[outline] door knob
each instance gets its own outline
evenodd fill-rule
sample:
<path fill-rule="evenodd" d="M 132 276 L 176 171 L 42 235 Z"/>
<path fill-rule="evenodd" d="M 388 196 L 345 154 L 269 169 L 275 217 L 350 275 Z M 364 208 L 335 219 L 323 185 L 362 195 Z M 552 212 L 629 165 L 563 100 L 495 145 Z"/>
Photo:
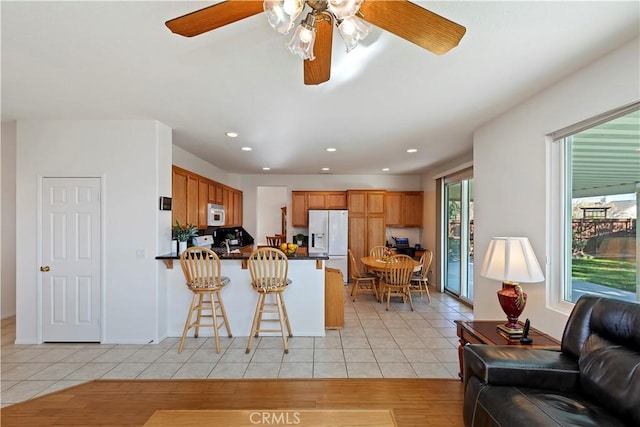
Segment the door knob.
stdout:
<path fill-rule="evenodd" d="M 41 266 L 40 269 L 41 272 L 46 272 L 50 271 L 50 267 L 48 266 Z"/>

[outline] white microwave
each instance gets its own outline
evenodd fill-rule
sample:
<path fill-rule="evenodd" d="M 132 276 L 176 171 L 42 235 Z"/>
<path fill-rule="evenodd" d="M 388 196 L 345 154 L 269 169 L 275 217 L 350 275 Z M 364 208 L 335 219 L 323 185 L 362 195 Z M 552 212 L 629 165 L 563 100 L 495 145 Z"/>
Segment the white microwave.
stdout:
<path fill-rule="evenodd" d="M 225 226 L 225 216 L 224 207 L 220 205 L 212 204 L 208 204 L 208 226 Z"/>

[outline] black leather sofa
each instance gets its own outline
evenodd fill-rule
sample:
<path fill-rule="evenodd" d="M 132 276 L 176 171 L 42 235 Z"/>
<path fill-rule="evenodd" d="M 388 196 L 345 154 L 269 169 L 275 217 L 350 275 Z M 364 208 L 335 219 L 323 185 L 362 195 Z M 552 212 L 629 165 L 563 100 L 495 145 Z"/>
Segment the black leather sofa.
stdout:
<path fill-rule="evenodd" d="M 465 426 L 518 426 L 640 426 L 640 304 L 599 297 L 583 296 L 577 302 L 564 329 L 560 351 L 509 346 L 467 345 L 464 349 L 464 402 L 463 413 Z"/>

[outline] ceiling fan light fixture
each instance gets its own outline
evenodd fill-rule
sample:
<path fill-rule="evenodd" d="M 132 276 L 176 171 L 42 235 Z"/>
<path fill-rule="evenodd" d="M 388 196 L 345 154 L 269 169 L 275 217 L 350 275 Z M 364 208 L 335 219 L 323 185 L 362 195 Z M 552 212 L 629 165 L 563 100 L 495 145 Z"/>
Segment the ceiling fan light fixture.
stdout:
<path fill-rule="evenodd" d="M 360 18 L 354 15 L 343 20 L 338 26 L 338 30 L 341 37 L 345 44 L 347 53 L 354 49 L 358 45 L 359 41 L 364 39 L 372 30 L 372 26 Z"/>
<path fill-rule="evenodd" d="M 315 60 L 314 50 L 314 46 L 316 35 L 315 21 L 316 19 L 312 13 L 309 13 L 304 21 L 301 22 L 296 29 L 293 37 L 287 46 L 292 53 L 297 55 L 304 60 Z"/>
<path fill-rule="evenodd" d="M 305 4 L 304 0 L 265 0 L 263 4 L 264 11 L 267 17 L 269 24 L 276 30 L 281 33 L 286 34 L 293 28 L 296 18 L 300 15 Z"/>
<path fill-rule="evenodd" d="M 330 12 L 340 20 L 350 17 L 356 14 L 359 10 L 363 0 L 328 0 L 327 5 Z"/>

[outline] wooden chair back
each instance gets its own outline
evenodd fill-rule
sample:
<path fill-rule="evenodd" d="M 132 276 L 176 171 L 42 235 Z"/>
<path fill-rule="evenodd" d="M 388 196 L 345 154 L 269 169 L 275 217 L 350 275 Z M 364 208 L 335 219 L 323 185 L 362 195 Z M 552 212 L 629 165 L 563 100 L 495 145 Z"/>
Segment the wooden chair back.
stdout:
<path fill-rule="evenodd" d="M 286 238 L 286 236 L 282 234 L 277 234 L 273 236 L 266 236 L 268 246 L 276 248 L 279 248 L 281 244 L 285 242 Z"/>
<path fill-rule="evenodd" d="M 180 260 L 180 264 L 185 277 L 187 286 L 193 290 L 211 289 L 215 289 L 225 285 L 228 279 L 221 276 L 221 267 L 220 260 L 216 253 L 208 248 L 195 246 L 186 249 L 181 255 Z"/>
<path fill-rule="evenodd" d="M 411 282 L 413 271 L 415 264 L 413 259 L 407 255 L 399 254 L 401 255 L 395 255 L 389 258 L 386 263 L 383 279 L 386 284 L 390 286 L 409 286 Z"/>
<path fill-rule="evenodd" d="M 250 256 L 248 260 L 248 267 L 254 289 L 259 292 L 270 292 L 280 290 L 287 286 L 290 282 L 288 278 L 288 259 L 285 253 L 278 249 L 274 248 L 261 248 L 254 251 Z"/>
<path fill-rule="evenodd" d="M 375 246 L 371 248 L 370 252 L 370 256 L 375 258 L 378 259 L 383 259 L 387 250 L 386 246 Z"/>
<path fill-rule="evenodd" d="M 358 278 L 362 276 L 362 271 L 358 262 L 355 258 L 355 257 L 351 249 L 348 249 L 348 253 L 350 266 L 349 270 L 351 279 L 355 279 Z"/>
<path fill-rule="evenodd" d="M 433 251 L 429 249 L 426 249 L 421 257 L 421 268 L 420 275 L 421 279 L 426 280 L 433 260 Z"/>

